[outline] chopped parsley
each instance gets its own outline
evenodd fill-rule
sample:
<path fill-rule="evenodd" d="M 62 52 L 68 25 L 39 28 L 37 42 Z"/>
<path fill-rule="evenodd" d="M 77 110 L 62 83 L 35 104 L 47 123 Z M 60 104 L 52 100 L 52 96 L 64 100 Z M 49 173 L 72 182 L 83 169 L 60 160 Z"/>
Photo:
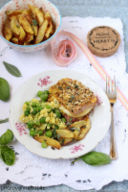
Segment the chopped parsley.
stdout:
<path fill-rule="evenodd" d="M 38 24 L 37 20 L 35 19 L 33 19 L 32 22 L 34 26 L 37 26 Z"/>
<path fill-rule="evenodd" d="M 73 96 L 72 94 L 70 98 L 69 97 L 69 102 L 72 102 L 75 98 L 74 94 Z"/>

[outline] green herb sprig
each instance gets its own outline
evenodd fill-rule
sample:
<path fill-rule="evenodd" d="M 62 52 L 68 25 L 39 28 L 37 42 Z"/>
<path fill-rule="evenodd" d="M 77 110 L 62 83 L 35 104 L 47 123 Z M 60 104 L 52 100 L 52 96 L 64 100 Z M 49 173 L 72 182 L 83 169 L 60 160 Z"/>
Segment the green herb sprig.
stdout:
<path fill-rule="evenodd" d="M 0 158 L 2 159 L 4 163 L 10 166 L 14 164 L 15 162 L 15 154 L 14 150 L 7 146 L 13 139 L 14 137 L 13 133 L 9 128 L 0 138 Z"/>
<path fill-rule="evenodd" d="M 11 64 L 4 61 L 3 62 L 3 63 L 7 71 L 12 75 L 16 77 L 21 77 L 22 75 L 18 68 L 15 66 Z"/>
<path fill-rule="evenodd" d="M 3 102 L 7 102 L 10 98 L 10 87 L 8 81 L 7 83 L 7 79 L 6 81 L 5 79 L 0 77 L 0 100 L 5 101 Z"/>
<path fill-rule="evenodd" d="M 0 119 L 0 124 L 8 122 L 10 120 L 7 118 L 5 119 Z"/>
<path fill-rule="evenodd" d="M 107 154 L 99 152 L 93 151 L 90 152 L 78 158 L 73 161 L 72 162 L 73 165 L 76 161 L 81 160 L 85 162 L 85 163 L 90 165 L 93 166 L 98 166 L 105 165 L 111 163 L 111 159 L 110 156 L 107 155 Z"/>

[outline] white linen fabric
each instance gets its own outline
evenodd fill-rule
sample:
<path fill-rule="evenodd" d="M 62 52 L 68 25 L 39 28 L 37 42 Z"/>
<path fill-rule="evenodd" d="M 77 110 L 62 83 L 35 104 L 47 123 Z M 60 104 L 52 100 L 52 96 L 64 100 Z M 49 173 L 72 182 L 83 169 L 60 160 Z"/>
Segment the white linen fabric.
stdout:
<path fill-rule="evenodd" d="M 11 144 L 16 152 L 16 162 L 14 166 L 9 167 L 0 160 L 0 184 L 4 184 L 8 180 L 26 186 L 43 186 L 43 187 L 55 185 L 64 184 L 79 190 L 85 190 L 94 188 L 98 190 L 112 181 L 121 181 L 128 178 L 128 138 L 128 113 L 119 101 L 117 101 L 114 108 L 116 142 L 118 151 L 118 159 L 111 162 L 111 164 L 105 166 L 97 167 L 90 166 L 81 161 L 76 162 L 74 165 L 70 165 L 72 160 L 53 160 L 42 158 L 33 154 L 30 152 L 16 140 Z M 51 57 L 49 48 L 35 53 L 21 53 L 12 49 L 0 39 L 0 77 L 7 79 L 11 87 L 12 97 L 16 89 L 16 88 L 31 76 L 46 70 L 57 69 L 61 69 L 54 62 Z M 116 76 L 118 86 L 127 97 L 128 89 L 128 76 L 125 71 L 126 65 L 124 50 L 123 31 L 122 23 L 120 19 L 106 18 L 96 18 L 90 17 L 86 18 L 74 17 L 64 17 L 62 20 L 62 29 L 72 32 L 86 43 L 86 37 L 89 30 L 96 26 L 105 25 L 113 27 L 120 33 L 121 39 L 121 44 L 117 52 L 112 56 L 105 58 L 96 57 L 102 67 L 109 73 L 111 77 Z M 65 69 L 73 69 L 87 74 L 99 85 L 105 90 L 105 83 L 89 62 L 81 50 L 77 46 L 78 52 L 78 58 Z M 17 78 L 9 74 L 2 63 L 4 61 L 10 63 L 18 67 L 22 73 L 22 77 Z M 101 152 L 109 153 L 110 143 L 109 141 L 110 137 L 109 131 L 103 140 L 102 140 L 94 150 Z M 0 101 L 0 120 L 9 117 L 9 107 L 11 101 L 7 103 Z M 0 135 L 6 131 L 6 129 L 10 128 L 9 123 L 0 124 Z"/>

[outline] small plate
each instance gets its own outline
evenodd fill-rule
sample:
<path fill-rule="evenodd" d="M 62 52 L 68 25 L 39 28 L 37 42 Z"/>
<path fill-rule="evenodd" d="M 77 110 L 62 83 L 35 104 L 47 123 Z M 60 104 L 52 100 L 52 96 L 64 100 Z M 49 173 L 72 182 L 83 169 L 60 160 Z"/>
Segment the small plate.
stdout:
<path fill-rule="evenodd" d="M 12 99 L 10 111 L 10 119 L 9 117 L 11 127 L 15 136 L 19 142 L 25 146 L 28 150 L 40 156 L 52 159 L 60 159 L 58 158 L 66 159 L 75 158 L 82 155 L 87 153 L 93 149 L 104 137 L 109 128 L 111 119 L 110 106 L 107 96 L 104 92 L 97 84 L 84 74 L 73 71 L 61 70 L 55 70 L 53 71 L 46 71 L 41 73 L 34 76 L 28 80 L 21 86 L 17 90 Z M 38 142 L 31 137 L 29 133 L 24 124 L 20 123 L 19 118 L 22 112 L 22 107 L 25 101 L 28 101 L 35 97 L 38 90 L 42 90 L 49 89 L 50 86 L 54 84 L 59 80 L 68 77 L 81 82 L 87 87 L 88 87 L 99 97 L 100 101 L 100 105 L 96 106 L 94 110 L 90 115 L 91 123 L 91 128 L 90 130 L 84 139 L 63 147 L 59 150 L 55 149 L 54 151 L 51 147 L 45 149 L 41 147 L 41 143 Z"/>

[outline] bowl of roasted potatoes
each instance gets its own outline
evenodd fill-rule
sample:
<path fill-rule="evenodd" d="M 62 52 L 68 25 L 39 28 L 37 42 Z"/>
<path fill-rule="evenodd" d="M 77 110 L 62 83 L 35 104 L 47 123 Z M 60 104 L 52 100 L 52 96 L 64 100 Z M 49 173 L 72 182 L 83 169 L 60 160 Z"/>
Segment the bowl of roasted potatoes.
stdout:
<path fill-rule="evenodd" d="M 17 50 L 24 52 L 30 52 L 37 51 L 42 49 L 50 44 L 52 40 L 58 32 L 60 28 L 61 24 L 61 18 L 58 8 L 50 2 L 46 0 L 11 0 L 9 3 L 5 4 L 5 6 L 1 8 L 0 13 L 0 34 L 1 38 L 9 44 L 9 46 Z"/>

